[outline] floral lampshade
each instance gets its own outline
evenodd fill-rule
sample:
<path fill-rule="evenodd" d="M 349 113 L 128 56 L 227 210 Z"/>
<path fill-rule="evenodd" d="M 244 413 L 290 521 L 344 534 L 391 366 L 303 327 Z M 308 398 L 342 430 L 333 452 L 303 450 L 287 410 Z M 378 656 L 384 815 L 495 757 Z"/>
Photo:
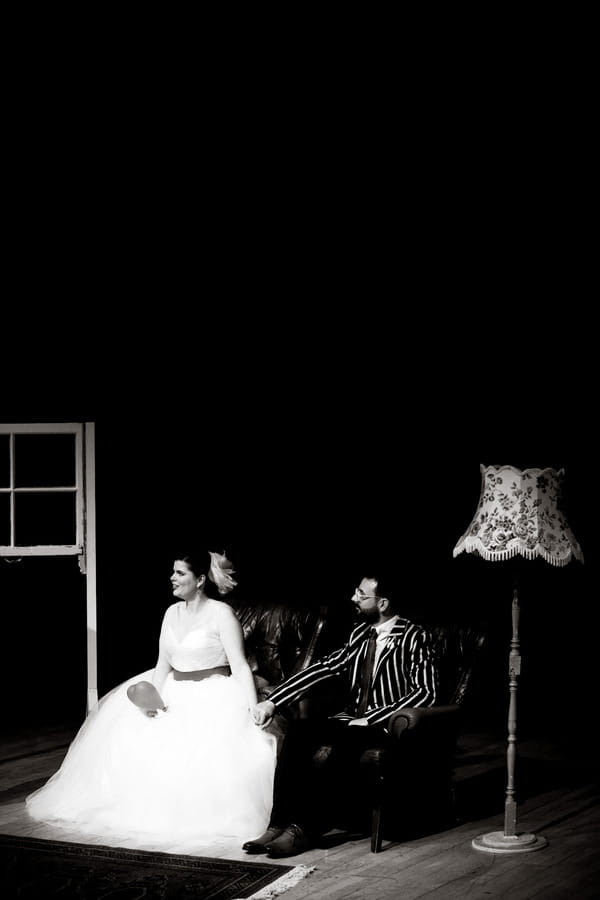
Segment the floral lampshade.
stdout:
<path fill-rule="evenodd" d="M 583 553 L 568 524 L 560 507 L 563 470 L 533 468 L 522 470 L 509 466 L 481 466 L 482 484 L 479 504 L 474 517 L 465 534 L 461 537 L 453 551 L 454 558 L 464 551 L 478 554 L 486 560 L 503 560 L 519 555 L 531 559 L 539 556 L 552 565 L 564 566 L 574 557 L 583 563 Z"/>

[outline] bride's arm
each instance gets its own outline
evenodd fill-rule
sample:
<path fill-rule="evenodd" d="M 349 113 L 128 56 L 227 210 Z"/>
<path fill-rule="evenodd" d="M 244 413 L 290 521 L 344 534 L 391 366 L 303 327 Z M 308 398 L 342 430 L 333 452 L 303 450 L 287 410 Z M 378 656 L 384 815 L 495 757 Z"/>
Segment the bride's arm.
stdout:
<path fill-rule="evenodd" d="M 152 681 L 158 692 L 162 695 L 162 690 L 166 677 L 172 669 L 172 667 L 169 661 L 166 647 L 165 634 L 167 620 L 170 608 L 165 611 L 159 639 L 159 652 L 157 662 L 152 677 Z"/>
<path fill-rule="evenodd" d="M 254 707 L 257 701 L 256 689 L 253 675 L 245 655 L 242 627 L 234 612 L 227 604 L 223 603 L 219 622 L 220 636 L 233 676 L 242 685 L 248 701 L 249 708 Z"/>
<path fill-rule="evenodd" d="M 152 681 L 158 692 L 162 696 L 162 690 L 167 676 L 172 668 L 168 662 L 163 656 L 159 654 L 159 657 L 153 674 Z"/>

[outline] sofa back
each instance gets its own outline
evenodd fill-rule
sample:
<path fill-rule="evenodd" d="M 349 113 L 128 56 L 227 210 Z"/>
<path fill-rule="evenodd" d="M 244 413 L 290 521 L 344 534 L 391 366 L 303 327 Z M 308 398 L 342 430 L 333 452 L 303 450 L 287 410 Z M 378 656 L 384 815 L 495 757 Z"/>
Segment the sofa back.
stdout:
<path fill-rule="evenodd" d="M 432 637 L 436 651 L 439 676 L 439 690 L 436 705 L 455 704 L 461 705 L 467 693 L 474 665 L 487 636 L 486 625 L 476 624 L 444 623 L 424 627 Z"/>
<path fill-rule="evenodd" d="M 327 616 L 327 608 L 323 606 L 317 609 L 301 609 L 281 604 L 252 604 L 233 600 L 231 604 L 241 623 L 244 635 L 246 654 L 256 678 L 273 687 L 287 677 L 306 667 L 314 660 L 320 634 Z"/>

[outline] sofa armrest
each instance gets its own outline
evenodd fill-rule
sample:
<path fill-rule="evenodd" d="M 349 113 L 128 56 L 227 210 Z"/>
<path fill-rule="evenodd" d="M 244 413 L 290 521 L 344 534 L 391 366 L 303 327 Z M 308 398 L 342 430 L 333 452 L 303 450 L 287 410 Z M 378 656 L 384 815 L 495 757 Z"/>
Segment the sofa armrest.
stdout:
<path fill-rule="evenodd" d="M 428 757 L 432 754 L 447 754 L 449 747 L 454 745 L 460 719 L 460 707 L 456 704 L 450 704 L 423 708 L 409 707 L 403 708 L 392 714 L 388 723 L 387 729 L 392 739 L 391 744 L 377 744 L 365 751 L 361 758 L 361 766 L 380 768 L 388 763 L 388 757 L 396 742 L 401 740 L 403 733 L 411 733 L 416 741 L 417 752 Z M 397 749 L 404 748 L 405 741 Z"/>
<path fill-rule="evenodd" d="M 406 707 L 392 714 L 388 724 L 388 730 L 391 735 L 398 738 L 405 730 L 413 730 L 423 727 L 444 727 L 454 719 L 458 720 L 461 708 L 456 704 L 428 707 Z"/>

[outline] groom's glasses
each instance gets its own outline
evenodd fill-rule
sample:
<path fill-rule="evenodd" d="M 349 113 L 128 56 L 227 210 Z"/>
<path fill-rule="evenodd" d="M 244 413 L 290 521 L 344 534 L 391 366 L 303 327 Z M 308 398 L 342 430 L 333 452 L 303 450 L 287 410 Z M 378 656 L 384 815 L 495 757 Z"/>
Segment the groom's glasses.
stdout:
<path fill-rule="evenodd" d="M 361 588 L 356 588 L 354 594 L 359 600 L 370 599 L 377 599 L 377 595 L 369 595 L 364 592 Z"/>

